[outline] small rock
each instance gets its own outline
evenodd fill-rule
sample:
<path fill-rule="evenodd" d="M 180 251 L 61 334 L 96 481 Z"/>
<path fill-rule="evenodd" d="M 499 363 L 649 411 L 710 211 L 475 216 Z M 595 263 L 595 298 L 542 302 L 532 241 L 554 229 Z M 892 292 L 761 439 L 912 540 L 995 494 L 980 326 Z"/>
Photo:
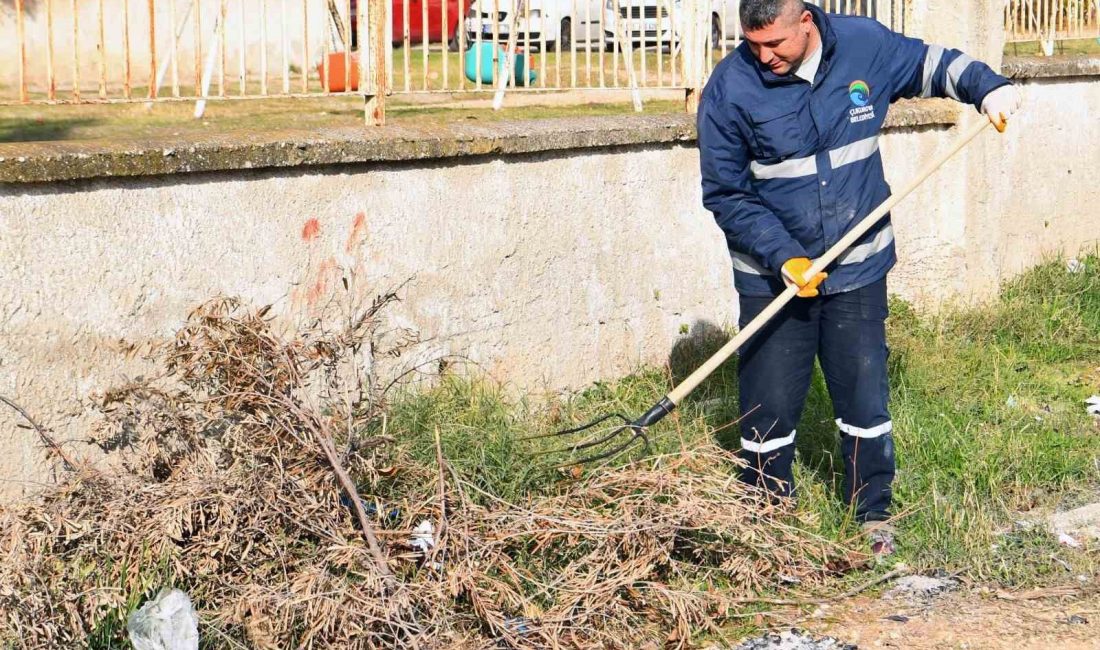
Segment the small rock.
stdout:
<path fill-rule="evenodd" d="M 1088 624 L 1088 619 L 1083 616 L 1079 615 L 1072 615 L 1064 619 L 1060 619 L 1057 621 L 1064 624 L 1075 625 L 1079 625 Z"/>
<path fill-rule="evenodd" d="M 907 616 L 899 614 L 885 616 L 884 620 L 888 620 L 902 623 L 906 623 L 910 620 Z"/>

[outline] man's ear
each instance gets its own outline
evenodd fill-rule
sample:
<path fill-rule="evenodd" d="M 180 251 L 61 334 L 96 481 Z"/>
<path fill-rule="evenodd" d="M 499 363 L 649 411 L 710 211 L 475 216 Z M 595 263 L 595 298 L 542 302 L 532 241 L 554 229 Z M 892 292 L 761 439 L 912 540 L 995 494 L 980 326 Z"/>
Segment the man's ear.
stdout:
<path fill-rule="evenodd" d="M 807 35 L 811 33 L 811 29 L 813 22 L 813 16 L 809 10 L 803 10 L 799 22 L 800 31 Z"/>

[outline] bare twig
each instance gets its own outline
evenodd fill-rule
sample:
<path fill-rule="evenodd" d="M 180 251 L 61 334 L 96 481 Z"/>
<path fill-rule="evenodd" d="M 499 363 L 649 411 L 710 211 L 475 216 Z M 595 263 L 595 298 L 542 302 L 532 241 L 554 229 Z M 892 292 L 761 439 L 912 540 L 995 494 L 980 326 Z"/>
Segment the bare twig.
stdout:
<path fill-rule="evenodd" d="M 359 524 L 377 568 L 382 576 L 392 585 L 394 578 L 368 519 L 359 494 L 355 484 L 341 465 L 330 436 L 326 433 L 322 424 L 314 429 L 316 439 L 347 496 L 352 502 Z"/>
<path fill-rule="evenodd" d="M 27 420 L 36 431 L 44 443 L 56 454 L 60 457 L 64 464 L 65 469 L 69 471 L 75 470 L 76 465 L 57 442 L 50 436 L 46 429 L 37 423 L 23 408 L 7 397 L 0 395 L 0 401 L 6 404 L 20 414 L 23 418 Z"/>
<path fill-rule="evenodd" d="M 351 47 L 351 43 L 348 36 L 345 31 L 343 21 L 336 4 L 334 0 L 327 0 L 327 8 L 332 22 L 335 26 L 338 36 L 345 48 L 350 51 Z"/>
<path fill-rule="evenodd" d="M 440 524 L 437 536 L 438 543 L 433 548 L 431 559 L 434 560 L 442 545 L 447 526 L 445 470 L 445 463 L 442 451 L 441 441 L 439 428 L 437 425 L 434 430 L 434 436 L 438 470 L 439 497 Z"/>
<path fill-rule="evenodd" d="M 388 421 L 379 400 L 346 411 L 349 380 L 375 398 L 384 384 L 374 373 L 355 376 L 346 365 L 357 349 L 377 351 L 390 341 L 369 318 L 350 334 L 347 308 L 333 330 L 318 321 L 288 339 L 276 334 L 261 314 L 227 298 L 197 308 L 170 350 L 171 387 L 134 386 L 111 395 L 100 437 L 124 439 L 117 463 L 93 481 L 75 473 L 36 502 L 0 515 L 0 582 L 13 591 L 0 600 L 0 639 L 37 647 L 73 647 L 87 637 L 104 615 L 103 597 L 54 600 L 55 593 L 103 595 L 103 583 L 120 593 L 148 589 L 149 567 L 170 566 L 188 576 L 188 593 L 210 606 L 211 620 L 240 627 L 241 641 L 255 647 L 303 646 L 355 650 L 378 647 L 484 647 L 504 640 L 518 648 L 639 646 L 644 639 L 668 638 L 670 647 L 685 648 L 693 633 L 751 613 L 733 599 L 779 586 L 778 575 L 798 576 L 807 589 L 820 587 L 836 560 L 851 557 L 850 544 L 822 538 L 794 512 L 773 508 L 734 477 L 740 466 L 737 457 L 712 445 L 690 447 L 558 485 L 547 493 L 510 497 L 495 490 L 492 477 L 469 474 L 443 455 L 442 427 L 434 432 L 435 462 L 419 462 L 401 447 L 408 442 L 407 420 Z M 402 470 L 395 478 L 370 454 L 338 457 L 343 437 L 382 417 L 381 435 L 393 444 Z M 439 520 L 437 542 L 426 557 L 403 544 L 422 519 Z M 718 576 L 724 589 L 700 589 Z"/>

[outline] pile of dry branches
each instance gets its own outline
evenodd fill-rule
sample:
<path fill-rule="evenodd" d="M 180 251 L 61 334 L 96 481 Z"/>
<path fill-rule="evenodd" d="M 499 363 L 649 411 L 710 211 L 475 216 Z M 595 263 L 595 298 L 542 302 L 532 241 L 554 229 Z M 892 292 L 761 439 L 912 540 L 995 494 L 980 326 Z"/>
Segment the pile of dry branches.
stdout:
<path fill-rule="evenodd" d="M 384 408 L 379 383 L 364 360 L 385 353 L 377 323 L 387 295 L 335 332 L 315 328 L 288 338 L 277 335 L 264 315 L 225 298 L 197 308 L 164 356 L 166 374 L 104 395 L 104 424 L 94 437 L 111 462 L 78 465 L 36 501 L 0 510 L 0 644 L 18 647 L 71 647 L 123 636 L 125 615 L 166 583 L 185 589 L 198 605 L 202 637 L 224 647 L 635 647 L 647 639 L 684 647 L 696 632 L 722 622 L 757 591 L 793 578 L 808 584 L 834 570 L 849 553 L 809 534 L 788 514 L 773 518 L 772 506 L 734 480 L 737 460 L 717 448 L 704 447 L 563 483 L 551 494 L 514 504 L 487 493 L 447 464 L 437 440 L 437 462 L 414 464 L 401 454 L 401 431 L 365 436 Z M 401 459 L 402 510 L 376 507 L 371 494 L 386 481 L 395 458 Z"/>

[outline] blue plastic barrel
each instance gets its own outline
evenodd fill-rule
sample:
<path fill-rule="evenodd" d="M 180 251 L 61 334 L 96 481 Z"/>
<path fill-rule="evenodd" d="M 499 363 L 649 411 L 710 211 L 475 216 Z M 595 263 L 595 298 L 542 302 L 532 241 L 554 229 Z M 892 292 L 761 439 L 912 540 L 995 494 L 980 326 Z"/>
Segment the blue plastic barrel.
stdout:
<path fill-rule="evenodd" d="M 500 75 L 505 73 L 506 59 L 504 49 L 489 42 L 482 42 L 480 46 L 481 56 L 481 64 L 480 75 L 477 69 L 477 43 L 473 44 L 465 54 L 465 74 L 467 79 L 472 82 L 477 82 L 479 77 L 481 82 L 485 84 L 494 84 L 493 65 L 494 49 L 497 53 Z M 524 53 L 517 53 L 514 57 L 514 78 L 517 85 L 529 85 L 535 81 L 537 76 L 534 69 L 529 70 L 526 84 L 523 78 L 523 73 L 526 57 Z"/>

